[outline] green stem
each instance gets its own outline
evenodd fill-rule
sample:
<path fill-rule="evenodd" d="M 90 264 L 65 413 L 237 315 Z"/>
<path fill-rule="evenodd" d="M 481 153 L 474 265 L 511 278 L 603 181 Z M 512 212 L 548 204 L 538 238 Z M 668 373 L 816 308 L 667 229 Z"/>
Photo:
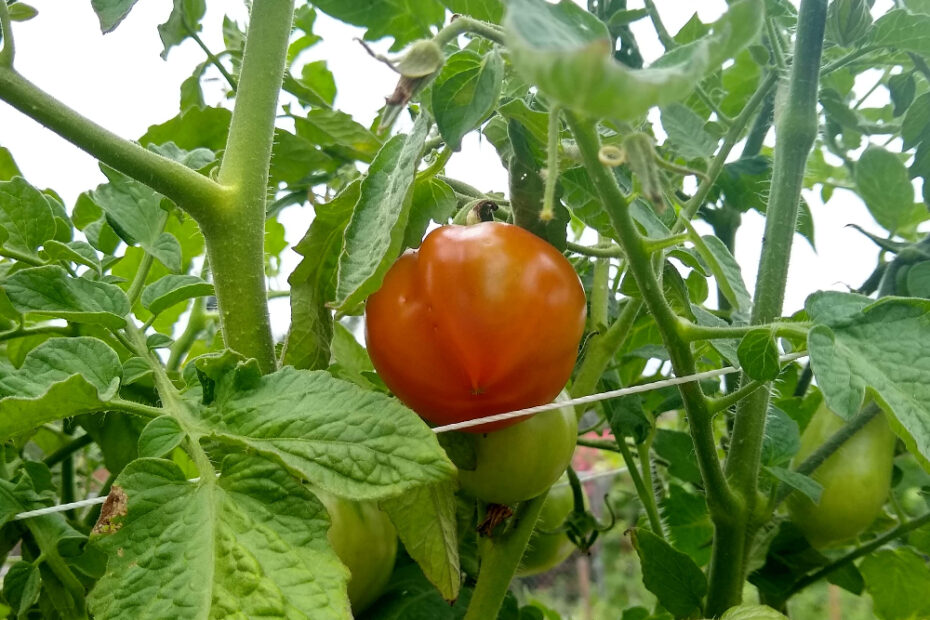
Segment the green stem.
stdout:
<path fill-rule="evenodd" d="M 238 86 L 235 79 L 228 71 L 218 58 L 206 45 L 197 33 L 187 24 L 185 19 L 185 26 L 189 35 L 202 50 L 205 54 L 212 65 L 216 67 L 228 84 L 232 92 L 235 93 Z"/>
<path fill-rule="evenodd" d="M 731 125 L 706 174 L 706 178 L 701 181 L 696 192 L 682 208 L 681 219 L 691 220 L 707 198 L 726 162 L 728 156 L 741 137 L 744 130 L 760 105 L 766 98 L 777 82 L 778 75 L 772 71 L 763 79 L 758 88 Z M 672 233 L 680 233 L 684 228 L 684 224 L 680 219 L 672 229 Z"/>
<path fill-rule="evenodd" d="M 62 462 L 68 457 L 85 447 L 93 443 L 93 438 L 88 434 L 83 434 L 61 447 L 44 458 L 43 462 L 50 468 Z"/>
<path fill-rule="evenodd" d="M 643 240 L 629 212 L 629 206 L 614 177 L 599 161 L 599 139 L 592 123 L 580 121 L 573 113 L 565 112 L 568 124 L 575 137 L 587 170 L 604 207 L 607 211 L 629 264 L 629 268 L 640 290 L 643 300 L 654 319 L 666 345 L 676 375 L 683 376 L 694 374 L 696 370 L 693 354 L 688 343 L 681 339 L 677 331 L 678 319 L 667 302 L 657 279 Z M 731 513 L 736 500 L 724 478 L 717 452 L 710 412 L 707 407 L 707 401 L 698 382 L 690 382 L 678 386 L 686 410 L 697 457 L 707 493 L 707 502 L 712 515 L 724 518 Z"/>
<path fill-rule="evenodd" d="M 263 372 L 272 372 L 276 366 L 265 288 L 264 257 L 264 229 L 268 175 L 279 92 L 283 78 L 294 4 L 293 0 L 280 0 L 275 2 L 258 2 L 253 4 L 229 135 L 218 178 L 221 183 L 230 187 L 232 193 L 218 217 L 202 224 L 219 307 L 224 339 L 227 347 L 258 361 Z"/>
<path fill-rule="evenodd" d="M 547 491 L 539 496 L 523 503 L 518 507 L 512 528 L 499 538 L 490 538 L 481 553 L 481 564 L 476 585 L 463 620 L 485 620 L 496 618 L 524 552 L 548 493 Z"/>
<path fill-rule="evenodd" d="M 785 59 L 785 51 L 783 47 L 783 42 L 780 35 L 776 29 L 777 27 L 772 19 L 765 19 L 766 34 L 769 39 L 775 64 L 779 71 L 783 73 L 787 71 L 787 65 Z"/>
<path fill-rule="evenodd" d="M 33 266 L 42 266 L 48 264 L 48 263 L 40 258 L 11 248 L 4 247 L 0 249 L 0 257 L 8 258 L 14 260 Z"/>
<path fill-rule="evenodd" d="M 795 233 L 800 196 L 807 158 L 817 134 L 817 96 L 827 0 L 801 0 L 793 64 L 785 105 L 776 128 L 776 149 L 770 198 L 766 209 L 766 226 L 750 323 L 758 325 L 773 321 L 781 315 L 792 241 Z M 738 403 L 726 466 L 727 479 L 741 498 L 745 511 L 741 516 L 740 536 L 734 536 L 726 543 L 735 545 L 733 556 L 726 560 L 729 564 L 712 565 L 706 612 L 710 617 L 719 615 L 742 600 L 745 559 L 748 540 L 754 533 L 747 517 L 755 511 L 763 432 L 770 394 L 768 390 L 756 390 Z M 742 385 L 748 384 L 752 379 L 743 376 Z"/>
<path fill-rule="evenodd" d="M 11 69 L 0 67 L 0 99 L 113 168 L 145 184 L 168 197 L 202 223 L 217 211 L 227 194 L 226 188 L 182 164 L 148 150 L 136 143 L 122 138 L 77 113 Z"/>
<path fill-rule="evenodd" d="M 58 539 L 50 533 L 58 531 L 58 526 L 48 524 L 54 515 L 45 515 L 23 521 L 27 527 L 40 550 L 45 563 L 58 579 L 74 600 L 78 610 L 77 618 L 86 618 L 85 606 L 85 591 L 84 587 L 58 552 Z"/>
<path fill-rule="evenodd" d="M 653 470 L 650 452 L 652 440 L 652 433 L 647 440 L 637 445 L 637 450 L 640 463 L 640 469 L 643 481 L 645 496 L 642 498 L 654 532 L 662 539 L 666 538 L 663 523 L 660 517 L 658 509 L 658 502 L 656 492 L 656 486 L 653 476 Z"/>
<path fill-rule="evenodd" d="M 11 20 L 6 0 L 0 0 L 0 34 L 2 34 L 2 42 L 3 46 L 0 50 L 0 65 L 8 68 L 12 68 L 15 51 Z"/>
<path fill-rule="evenodd" d="M 795 468 L 795 472 L 806 475 L 810 475 L 846 442 L 869 423 L 872 419 L 881 414 L 881 409 L 874 403 L 870 403 L 833 434 L 820 446 Z M 777 489 L 771 508 L 773 511 L 794 490 L 783 482 Z"/>
<path fill-rule="evenodd" d="M 169 348 L 169 357 L 166 364 L 166 368 L 170 372 L 178 371 L 184 358 L 196 341 L 200 334 L 207 325 L 206 314 L 206 305 L 205 298 L 201 297 L 194 300 L 188 322 L 183 332 Z"/>
<path fill-rule="evenodd" d="M 644 247 L 648 253 L 654 253 L 672 247 L 678 246 L 690 239 L 690 233 L 683 233 L 660 239 L 644 239 Z"/>
<path fill-rule="evenodd" d="M 168 413 L 162 408 L 122 399 L 117 399 L 105 402 L 103 407 L 109 411 L 117 411 L 138 416 L 144 419 L 153 419 Z"/>
<path fill-rule="evenodd" d="M 706 326 L 693 323 L 685 319 L 679 319 L 679 330 L 681 337 L 688 341 L 741 338 L 751 331 L 759 329 L 759 325 L 725 326 Z M 777 337 L 787 337 L 792 336 L 806 338 L 807 333 L 812 324 L 807 322 L 786 323 L 782 322 L 767 323 L 766 328 L 771 328 Z"/>
<path fill-rule="evenodd" d="M 609 258 L 598 258 L 595 262 L 594 266 L 590 299 L 590 313 L 589 320 L 594 329 L 598 330 L 606 328 L 609 321 L 608 314 Z"/>
<path fill-rule="evenodd" d="M 134 306 L 138 300 L 146 283 L 149 272 L 154 262 L 154 257 L 150 252 L 145 252 L 141 258 L 139 266 L 127 292 L 127 296 L 130 303 L 130 307 Z M 168 216 L 167 212 L 163 211 L 159 216 L 159 220 L 157 227 L 159 234 L 163 231 Z"/>
<path fill-rule="evenodd" d="M 629 334 L 637 316 L 644 304 L 641 299 L 629 299 L 620 314 L 603 334 L 598 334 L 591 337 L 586 347 L 584 358 L 572 384 L 571 391 L 572 396 L 576 398 L 594 393 L 598 381 Z"/>
<path fill-rule="evenodd" d="M 728 394 L 719 398 L 711 399 L 709 405 L 710 410 L 715 413 L 726 410 L 766 384 L 765 382 L 753 380 L 743 385 L 739 388 Z"/>
<path fill-rule="evenodd" d="M 832 572 L 854 561 L 859 558 L 867 555 L 888 543 L 899 538 L 912 531 L 930 522 L 930 511 L 906 523 L 901 524 L 877 538 L 837 559 L 815 572 L 801 579 L 792 586 L 788 593 L 788 597 L 815 583 Z"/>
<path fill-rule="evenodd" d="M 7 331 L 0 332 L 0 342 L 8 340 L 44 334 L 51 334 L 65 336 L 71 336 L 75 335 L 75 330 L 73 326 L 62 326 L 42 325 L 44 326 L 26 327 L 22 327 Z"/>
<path fill-rule="evenodd" d="M 613 245 L 605 246 L 588 246 L 568 241 L 566 244 L 566 249 L 576 254 L 599 258 L 623 258 L 622 250 L 617 246 Z"/>
<path fill-rule="evenodd" d="M 576 445 L 601 450 L 619 453 L 620 449 L 616 440 L 587 439 L 579 436 L 576 441 Z"/>
<path fill-rule="evenodd" d="M 433 41 L 442 47 L 462 34 L 469 33 L 473 33 L 500 44 L 504 44 L 504 34 L 502 29 L 495 25 L 490 23 L 463 16 L 459 16 L 449 24 L 440 30 L 434 38 Z"/>
<path fill-rule="evenodd" d="M 453 151 L 447 145 L 436 157 L 432 163 L 425 169 L 416 175 L 416 179 L 419 181 L 431 178 L 440 173 L 443 169 L 453 153 Z"/>
<path fill-rule="evenodd" d="M 561 109 L 558 105 L 554 104 L 549 109 L 547 138 L 547 160 L 542 211 L 539 216 L 539 220 L 546 221 L 552 220 L 555 215 L 555 195 L 559 171 L 559 158 L 560 117 Z"/>

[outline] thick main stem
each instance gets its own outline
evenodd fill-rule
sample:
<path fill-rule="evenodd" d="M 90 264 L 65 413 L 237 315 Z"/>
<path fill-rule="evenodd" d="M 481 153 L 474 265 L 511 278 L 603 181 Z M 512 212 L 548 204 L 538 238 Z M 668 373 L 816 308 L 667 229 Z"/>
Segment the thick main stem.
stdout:
<path fill-rule="evenodd" d="M 785 104 L 776 127 L 776 147 L 771 194 L 767 208 L 766 227 L 756 284 L 751 322 L 755 324 L 769 323 L 781 315 L 792 243 L 795 231 L 804 171 L 809 153 L 815 139 L 818 125 L 816 107 L 827 0 L 801 0 L 793 65 Z M 746 511 L 742 519 L 746 530 L 741 540 L 732 541 L 745 554 L 749 538 L 754 534 L 755 524 L 748 519 L 755 509 L 762 440 L 769 399 L 769 390 L 756 390 L 738 404 L 726 467 L 727 479 L 741 498 Z M 712 573 L 706 611 L 709 616 L 718 615 L 741 600 L 745 557 L 731 558 L 739 570 L 729 570 L 725 579 L 718 579 Z M 742 377 L 743 385 L 751 381 L 750 377 Z"/>
<path fill-rule="evenodd" d="M 218 175 L 219 182 L 230 187 L 233 194 L 220 216 L 202 225 L 218 301 L 225 343 L 229 348 L 256 359 L 264 372 L 273 372 L 276 363 L 266 298 L 264 264 L 264 228 L 268 175 L 278 98 L 284 75 L 288 39 L 293 15 L 293 0 L 253 3 L 232 121 L 224 157 Z"/>
<path fill-rule="evenodd" d="M 522 503 L 514 517 L 514 526 L 500 538 L 491 538 L 481 553 L 481 564 L 476 585 L 469 605 L 464 620 L 486 620 L 496 618 L 527 545 L 548 493 L 548 491 L 537 497 Z"/>

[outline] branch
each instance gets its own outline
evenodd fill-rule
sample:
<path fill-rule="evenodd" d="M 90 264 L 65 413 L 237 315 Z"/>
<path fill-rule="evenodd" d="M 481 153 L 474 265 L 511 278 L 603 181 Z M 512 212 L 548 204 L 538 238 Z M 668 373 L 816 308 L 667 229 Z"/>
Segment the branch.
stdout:
<path fill-rule="evenodd" d="M 0 67 L 0 99 L 111 167 L 145 184 L 170 199 L 201 223 L 212 216 L 228 195 L 226 189 L 209 178 L 179 163 L 148 150 L 136 143 L 122 138 L 74 111 L 11 69 Z"/>
<path fill-rule="evenodd" d="M 2 40 L 3 46 L 0 50 L 0 66 L 12 69 L 15 51 L 11 20 L 6 0 L 0 0 L 0 34 L 2 34 Z"/>

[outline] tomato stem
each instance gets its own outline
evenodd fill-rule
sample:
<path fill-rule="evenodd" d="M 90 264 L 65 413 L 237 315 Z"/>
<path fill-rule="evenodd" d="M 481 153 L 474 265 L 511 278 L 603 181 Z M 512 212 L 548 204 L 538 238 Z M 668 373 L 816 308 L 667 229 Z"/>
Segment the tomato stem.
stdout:
<path fill-rule="evenodd" d="M 432 40 L 442 47 L 462 34 L 469 33 L 476 34 L 499 44 L 504 44 L 504 33 L 502 28 L 493 24 L 468 17 L 459 15 L 439 31 Z"/>
<path fill-rule="evenodd" d="M 550 106 L 548 120 L 547 161 L 542 211 L 539 215 L 539 219 L 544 222 L 552 220 L 555 215 L 555 194 L 559 172 L 559 161 L 558 156 L 560 140 L 560 121 L 561 107 L 554 103 Z"/>
<path fill-rule="evenodd" d="M 485 620 L 496 618 L 527 545 L 549 490 L 542 494 L 519 505 L 513 520 L 513 527 L 502 536 L 486 540 L 481 552 L 481 563 L 475 589 L 463 620 Z"/>
<path fill-rule="evenodd" d="M 3 46 L 0 50 L 0 66 L 12 68 L 15 51 L 11 20 L 6 0 L 0 0 L 0 34 L 2 34 L 2 42 Z"/>

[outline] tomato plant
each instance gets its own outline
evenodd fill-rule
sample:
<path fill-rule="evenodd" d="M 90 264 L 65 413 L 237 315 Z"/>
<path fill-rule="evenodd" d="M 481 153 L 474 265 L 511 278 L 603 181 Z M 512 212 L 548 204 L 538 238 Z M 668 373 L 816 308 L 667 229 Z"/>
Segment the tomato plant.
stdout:
<path fill-rule="evenodd" d="M 511 505 L 538 496 L 551 486 L 565 471 L 574 453 L 577 431 L 577 424 L 574 408 L 569 406 L 539 414 L 505 428 L 473 436 L 471 443 L 475 456 L 473 469 L 459 469 L 459 483 L 465 492 L 486 502 Z"/>
<path fill-rule="evenodd" d="M 418 250 L 405 253 L 386 274 L 381 288 L 366 303 L 366 340 L 370 357 L 381 378 L 405 404 L 434 424 L 447 424 L 551 402 L 571 375 L 585 323 L 585 296 L 574 268 L 554 247 L 522 228 L 499 222 L 484 222 L 469 226 L 446 226 L 429 233 Z M 511 420 L 472 427 L 471 432 L 489 431 L 515 423 Z"/>
<path fill-rule="evenodd" d="M 788 499 L 788 508 L 792 519 L 815 548 L 843 542 L 862 533 L 879 515 L 888 497 L 891 481 L 895 437 L 883 415 L 879 414 L 819 466 L 812 476 L 823 488 L 818 503 L 805 496 L 794 495 Z M 800 463 L 844 425 L 845 421 L 822 404 L 814 415 L 802 435 L 800 448 L 795 458 Z"/>
<path fill-rule="evenodd" d="M 161 24 L 136 0 L 0 0 L 0 475 L 0 616 L 57 620 L 237 617 L 394 620 L 413 617 L 446 620 L 540 617 L 711 618 L 930 617 L 930 472 L 930 37 L 927 0 L 734 0 L 727 2 L 490 0 L 168 2 Z M 586 550 L 553 588 L 531 579 L 510 588 L 521 562 L 563 546 L 545 534 L 572 452 L 595 473 L 607 514 L 572 513 L 569 537 Z M 575 402 L 559 410 L 492 423 L 482 417 L 546 404 L 564 389 Z M 53 134 L 75 145 L 93 166 L 72 175 Z M 145 42 L 158 44 L 165 65 L 143 65 Z M 131 124 L 110 117 L 131 109 Z M 827 582 L 847 592 L 827 596 Z"/>
<path fill-rule="evenodd" d="M 328 532 L 328 538 L 339 558 L 349 570 L 348 595 L 354 613 L 361 613 L 377 599 L 390 579 L 397 553 L 397 537 L 396 532 L 387 515 L 372 503 L 350 501 L 324 494 L 319 494 L 329 514 L 332 523 Z"/>

